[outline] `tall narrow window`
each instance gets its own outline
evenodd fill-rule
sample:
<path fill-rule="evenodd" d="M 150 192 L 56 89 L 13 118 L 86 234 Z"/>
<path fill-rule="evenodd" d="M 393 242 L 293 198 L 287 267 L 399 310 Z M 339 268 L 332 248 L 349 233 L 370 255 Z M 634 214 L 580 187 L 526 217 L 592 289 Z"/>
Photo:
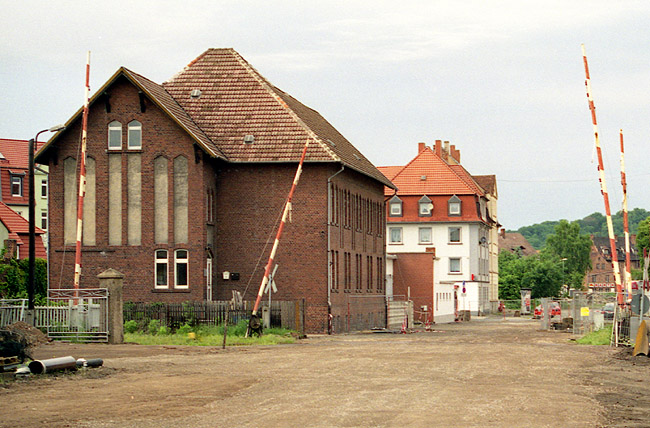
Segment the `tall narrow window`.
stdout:
<path fill-rule="evenodd" d="M 119 121 L 114 121 L 108 124 L 108 150 L 120 150 L 122 147 L 122 125 Z"/>
<path fill-rule="evenodd" d="M 42 179 L 41 182 L 41 197 L 43 198 L 47 198 L 48 192 L 48 186 L 47 179 Z"/>
<path fill-rule="evenodd" d="M 128 245 L 141 245 L 142 213 L 142 189 L 141 183 L 142 179 L 141 170 L 141 154 L 137 153 L 130 153 L 127 159 L 127 239 Z"/>
<path fill-rule="evenodd" d="M 48 226 L 48 220 L 47 211 L 41 211 L 41 229 L 43 230 L 47 230 Z"/>
<path fill-rule="evenodd" d="M 63 226 L 64 234 L 64 244 L 67 245 L 76 243 L 77 209 L 76 164 L 76 159 L 69 157 L 63 161 L 64 173 L 64 222 Z"/>
<path fill-rule="evenodd" d="M 169 194 L 168 181 L 168 160 L 162 156 L 154 158 L 154 242 L 157 244 L 164 244 L 168 243 L 169 228 L 168 219 Z"/>
<path fill-rule="evenodd" d="M 11 184 L 12 196 L 23 196 L 23 176 L 13 175 L 11 177 Z"/>
<path fill-rule="evenodd" d="M 402 202 L 400 198 L 399 198 L 395 195 L 394 197 L 390 199 L 389 204 L 389 216 L 394 217 L 401 217 L 402 215 Z"/>
<path fill-rule="evenodd" d="M 187 158 L 180 156 L 174 159 L 174 208 L 174 239 L 175 243 L 188 243 L 188 163 Z"/>
<path fill-rule="evenodd" d="M 138 120 L 134 120 L 128 123 L 128 149 L 141 149 L 142 147 L 141 141 L 142 137 L 142 125 Z"/>
<path fill-rule="evenodd" d="M 83 231 L 82 235 L 83 239 L 83 245 L 92 246 L 96 245 L 96 162 L 94 158 L 88 157 L 86 160 L 86 181 L 84 201 L 83 220 Z"/>
<path fill-rule="evenodd" d="M 168 254 L 167 250 L 155 250 L 155 288 L 168 288 Z"/>
<path fill-rule="evenodd" d="M 189 284 L 188 279 L 188 250 L 175 250 L 175 288 L 187 288 Z"/>

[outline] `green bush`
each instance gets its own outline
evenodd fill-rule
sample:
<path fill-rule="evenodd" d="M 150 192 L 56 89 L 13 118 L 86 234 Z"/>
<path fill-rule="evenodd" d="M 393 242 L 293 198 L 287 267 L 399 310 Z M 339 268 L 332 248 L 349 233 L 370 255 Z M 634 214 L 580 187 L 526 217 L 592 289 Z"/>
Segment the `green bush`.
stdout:
<path fill-rule="evenodd" d="M 160 322 L 160 321 L 156 319 L 152 319 L 149 323 L 147 329 L 150 335 L 155 335 L 159 332 L 161 327 Z"/>
<path fill-rule="evenodd" d="M 185 335 L 190 332 L 192 331 L 192 327 L 188 324 L 186 323 L 177 329 L 176 333 L 178 334 Z"/>
<path fill-rule="evenodd" d="M 158 335 L 166 335 L 170 334 L 170 330 L 165 326 L 161 326 L 159 330 L 158 331 Z"/>
<path fill-rule="evenodd" d="M 134 320 L 129 320 L 131 321 L 126 321 L 124 324 L 124 331 L 127 333 L 135 333 L 138 329 L 138 325 L 136 321 Z"/>

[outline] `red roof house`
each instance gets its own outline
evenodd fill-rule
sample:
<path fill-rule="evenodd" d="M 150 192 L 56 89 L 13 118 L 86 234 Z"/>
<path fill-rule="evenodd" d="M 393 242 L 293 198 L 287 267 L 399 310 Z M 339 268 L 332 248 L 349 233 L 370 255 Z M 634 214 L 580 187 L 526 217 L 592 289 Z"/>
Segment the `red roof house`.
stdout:
<path fill-rule="evenodd" d="M 12 254 L 21 260 L 29 257 L 29 222 L 10 208 L 4 203 L 0 201 L 0 236 L 6 250 L 14 247 L 11 245 L 7 245 L 7 241 L 14 241 L 16 245 L 16 254 Z M 46 232 L 39 228 L 35 228 L 35 257 L 45 259 L 47 259 L 47 253 L 41 236 Z"/>

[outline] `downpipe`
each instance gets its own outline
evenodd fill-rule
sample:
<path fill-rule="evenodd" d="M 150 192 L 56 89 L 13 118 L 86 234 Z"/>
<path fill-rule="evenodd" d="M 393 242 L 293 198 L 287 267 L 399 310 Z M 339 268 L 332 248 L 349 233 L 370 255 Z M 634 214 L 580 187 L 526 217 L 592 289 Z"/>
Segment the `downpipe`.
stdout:
<path fill-rule="evenodd" d="M 327 232 L 327 238 L 328 276 L 327 298 L 328 306 L 328 334 L 332 334 L 332 324 L 331 299 L 332 277 L 332 266 L 334 262 L 332 259 L 331 250 L 331 242 L 332 210 L 332 179 L 339 174 L 344 171 L 345 167 L 343 164 L 340 170 L 328 178 L 327 182 L 328 194 L 328 198 L 327 202 L 328 206 Z"/>

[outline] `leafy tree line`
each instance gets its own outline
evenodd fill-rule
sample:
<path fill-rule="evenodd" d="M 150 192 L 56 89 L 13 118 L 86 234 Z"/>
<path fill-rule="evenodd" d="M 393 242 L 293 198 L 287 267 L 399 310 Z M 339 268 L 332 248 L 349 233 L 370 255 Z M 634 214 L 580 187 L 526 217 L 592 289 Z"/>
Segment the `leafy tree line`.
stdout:
<path fill-rule="evenodd" d="M 24 299 L 28 298 L 27 286 L 29 263 L 28 259 L 19 260 L 13 259 L 0 262 L 0 298 L 13 299 Z M 35 261 L 34 281 L 35 293 L 35 302 L 39 305 L 45 303 L 47 296 L 47 260 L 36 258 Z"/>
<path fill-rule="evenodd" d="M 569 222 L 561 219 L 553 228 L 553 232 L 547 236 L 544 248 L 539 254 L 524 257 L 520 254 L 503 251 L 499 253 L 499 298 L 505 300 L 515 300 L 520 298 L 520 288 L 532 288 L 532 298 L 551 297 L 560 296 L 563 284 L 570 288 L 581 289 L 583 279 L 587 271 L 591 269 L 590 253 L 591 247 L 591 240 L 589 236 L 582 233 L 578 222 Z"/>
<path fill-rule="evenodd" d="M 541 250 L 546 243 L 546 238 L 550 235 L 554 233 L 554 229 L 561 221 L 546 221 L 544 222 L 522 227 L 515 231 L 522 234 L 534 248 Z M 588 235 L 592 234 L 596 236 L 604 237 L 608 236 L 606 217 L 597 211 L 581 219 L 576 221 L 583 233 Z M 636 208 L 628 212 L 628 221 L 631 234 L 638 234 L 639 223 L 650 216 L 650 212 L 641 208 Z M 623 235 L 623 212 L 619 210 L 612 218 L 615 235 Z"/>

